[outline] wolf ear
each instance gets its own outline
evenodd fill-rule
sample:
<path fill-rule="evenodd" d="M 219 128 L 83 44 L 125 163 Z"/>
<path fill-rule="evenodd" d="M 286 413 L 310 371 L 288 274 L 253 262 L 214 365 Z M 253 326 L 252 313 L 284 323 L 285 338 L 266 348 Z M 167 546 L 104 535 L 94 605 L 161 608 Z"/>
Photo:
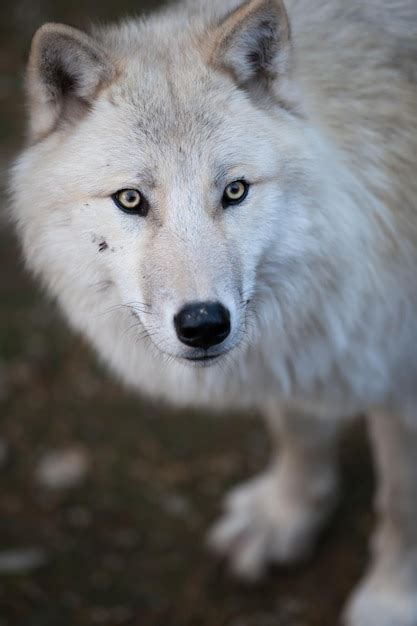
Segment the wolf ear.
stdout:
<path fill-rule="evenodd" d="M 211 58 L 211 63 L 215 66 L 231 73 L 238 84 L 243 85 L 255 80 L 272 79 L 282 74 L 288 69 L 291 49 L 290 38 L 290 26 L 288 16 L 282 0 L 249 0 L 227 16 L 218 26 L 214 36 Z"/>
<path fill-rule="evenodd" d="M 54 128 L 58 122 L 72 120 L 85 112 L 92 103 L 100 87 L 113 78 L 115 69 L 112 63 L 89 36 L 71 27 L 60 24 L 45 24 L 35 34 L 32 43 L 27 71 L 26 83 L 29 99 L 31 135 L 35 139 L 44 136 Z"/>

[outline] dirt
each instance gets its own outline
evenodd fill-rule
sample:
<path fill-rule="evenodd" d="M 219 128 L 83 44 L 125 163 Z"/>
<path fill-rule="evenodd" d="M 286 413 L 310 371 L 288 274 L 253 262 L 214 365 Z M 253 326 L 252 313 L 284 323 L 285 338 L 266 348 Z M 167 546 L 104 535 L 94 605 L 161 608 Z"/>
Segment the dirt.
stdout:
<path fill-rule="evenodd" d="M 16 564 L 14 569 L 0 568 L 0 626 L 83 626 L 128 624 L 140 626 L 335 626 L 343 602 L 363 571 L 372 519 L 370 508 L 372 477 L 364 434 L 360 426 L 349 432 L 342 446 L 344 493 L 340 506 L 312 561 L 289 570 L 275 569 L 263 583 L 254 587 L 244 586 L 231 578 L 224 567 L 209 554 L 204 545 L 205 533 L 218 512 L 221 498 L 228 487 L 262 469 L 268 461 L 268 439 L 258 415 L 207 415 L 200 412 L 177 412 L 133 396 L 118 386 L 99 365 L 81 339 L 69 332 L 53 304 L 42 295 L 25 273 L 13 236 L 5 224 L 0 227 L 0 458 L 0 562 Z M 153 3 L 124 2 L 3 0 L 0 10 L 0 115 L 1 165 L 6 165 L 22 141 L 24 112 L 22 93 L 22 68 L 32 33 L 43 21 L 62 21 L 81 27 L 93 20 L 105 20 L 150 7 Z M 45 490 L 36 479 L 36 469 L 45 453 L 81 448 L 88 457 L 88 472 L 83 480 L 66 489 Z M 3 214 L 8 199 L 3 192 Z"/>

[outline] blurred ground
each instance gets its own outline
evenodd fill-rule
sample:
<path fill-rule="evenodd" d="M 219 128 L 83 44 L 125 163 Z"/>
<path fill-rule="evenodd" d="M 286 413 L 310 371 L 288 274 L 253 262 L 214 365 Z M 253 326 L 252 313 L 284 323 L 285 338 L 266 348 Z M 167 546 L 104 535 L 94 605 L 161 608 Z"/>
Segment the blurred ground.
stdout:
<path fill-rule="evenodd" d="M 197 413 L 176 413 L 129 396 L 103 373 L 82 341 L 70 334 L 50 303 L 38 291 L 23 272 L 15 242 L 0 220 L 0 626 L 83 626 L 128 624 L 140 626 L 335 626 L 342 603 L 362 571 L 367 555 L 366 542 L 372 520 L 369 510 L 371 475 L 362 429 L 349 434 L 343 446 L 345 494 L 334 523 L 324 537 L 315 561 L 291 571 L 275 571 L 262 586 L 247 588 L 232 580 L 204 549 L 204 533 L 218 510 L 221 496 L 230 485 L 264 467 L 269 449 L 264 428 L 256 417 L 208 416 Z M 79 26 L 150 7 L 154 2 L 41 0 L 3 0 L 0 10 L 0 165 L 4 168 L 23 139 L 23 109 L 20 74 L 32 32 L 43 21 L 63 21 Z M 45 488 L 45 475 L 51 468 L 72 483 L 72 489 Z M 60 450 L 70 450 L 63 462 Z"/>

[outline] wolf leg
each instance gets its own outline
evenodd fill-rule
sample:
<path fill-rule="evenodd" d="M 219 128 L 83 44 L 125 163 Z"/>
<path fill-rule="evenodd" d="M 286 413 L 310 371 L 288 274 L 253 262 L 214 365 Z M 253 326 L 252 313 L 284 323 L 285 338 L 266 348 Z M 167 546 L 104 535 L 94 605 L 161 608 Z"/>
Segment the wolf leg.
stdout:
<path fill-rule="evenodd" d="M 369 418 L 370 434 L 374 452 L 376 469 L 379 482 L 376 503 L 380 519 L 372 544 L 373 552 L 371 565 L 368 573 L 349 602 L 346 612 L 346 625 L 351 626 L 417 626 L 417 426 L 410 426 L 393 416 L 378 414 Z"/>
<path fill-rule="evenodd" d="M 306 557 L 313 548 L 317 534 L 335 506 L 338 483 L 337 458 L 337 446 L 340 422 L 307 417 L 288 412 L 279 415 L 275 414 L 267 417 L 273 436 L 279 443 L 279 452 L 266 472 L 232 491 L 226 499 L 224 513 L 209 535 L 209 544 L 218 553 L 227 556 L 232 570 L 241 577 L 254 581 L 263 574 L 270 563 L 289 563 Z"/>

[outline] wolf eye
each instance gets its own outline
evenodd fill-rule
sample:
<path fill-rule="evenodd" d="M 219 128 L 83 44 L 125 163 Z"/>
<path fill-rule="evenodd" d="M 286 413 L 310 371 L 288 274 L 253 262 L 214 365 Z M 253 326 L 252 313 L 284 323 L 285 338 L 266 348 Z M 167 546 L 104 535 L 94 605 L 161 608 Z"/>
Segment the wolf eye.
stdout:
<path fill-rule="evenodd" d="M 146 216 L 148 212 L 148 206 L 145 199 L 138 190 L 132 189 L 125 189 L 117 192 L 111 197 L 118 208 L 127 213 L 138 214 L 142 216 Z"/>
<path fill-rule="evenodd" d="M 241 203 L 246 197 L 248 193 L 249 189 L 249 184 L 242 180 L 238 180 L 232 182 L 225 188 L 223 196 L 223 205 L 224 207 Z"/>

